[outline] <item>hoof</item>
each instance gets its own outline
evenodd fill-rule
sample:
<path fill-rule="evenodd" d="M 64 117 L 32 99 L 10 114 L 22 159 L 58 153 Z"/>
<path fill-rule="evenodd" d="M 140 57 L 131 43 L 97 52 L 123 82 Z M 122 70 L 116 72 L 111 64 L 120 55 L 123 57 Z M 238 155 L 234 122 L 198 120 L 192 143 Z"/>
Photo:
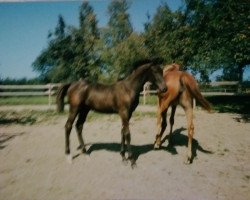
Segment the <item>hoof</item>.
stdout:
<path fill-rule="evenodd" d="M 192 163 L 192 158 L 190 158 L 188 157 L 184 162 L 184 164 L 188 165 Z"/>
<path fill-rule="evenodd" d="M 157 150 L 159 150 L 161 147 L 161 145 L 157 144 L 156 142 L 154 145 L 154 149 Z"/>
<path fill-rule="evenodd" d="M 69 164 L 72 164 L 72 159 L 73 161 L 71 154 L 67 154 L 69 155 L 66 155 L 66 159 Z"/>

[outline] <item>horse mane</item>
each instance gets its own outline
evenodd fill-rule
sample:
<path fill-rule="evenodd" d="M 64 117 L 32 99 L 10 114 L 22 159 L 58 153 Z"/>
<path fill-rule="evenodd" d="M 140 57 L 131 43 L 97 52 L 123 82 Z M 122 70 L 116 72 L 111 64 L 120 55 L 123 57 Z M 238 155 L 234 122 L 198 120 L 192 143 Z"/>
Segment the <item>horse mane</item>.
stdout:
<path fill-rule="evenodd" d="M 136 72 L 138 73 L 146 67 L 146 68 L 152 65 L 160 65 L 164 63 L 163 59 L 156 57 L 152 58 L 149 58 L 137 60 L 131 65 L 127 71 L 125 76 L 123 77 L 118 77 L 117 81 L 121 81 L 125 79 L 130 75 Z M 139 72 L 137 69 L 139 68 L 140 68 Z M 143 68 L 141 68 L 139 67 L 144 66 Z M 151 65 L 146 65 L 149 64 Z"/>
<path fill-rule="evenodd" d="M 138 60 L 133 63 L 131 68 L 133 69 L 131 70 L 136 70 L 137 68 L 141 66 L 149 63 L 156 64 L 162 64 L 164 62 L 162 58 L 156 57 L 154 58 L 150 58 L 142 59 Z"/>

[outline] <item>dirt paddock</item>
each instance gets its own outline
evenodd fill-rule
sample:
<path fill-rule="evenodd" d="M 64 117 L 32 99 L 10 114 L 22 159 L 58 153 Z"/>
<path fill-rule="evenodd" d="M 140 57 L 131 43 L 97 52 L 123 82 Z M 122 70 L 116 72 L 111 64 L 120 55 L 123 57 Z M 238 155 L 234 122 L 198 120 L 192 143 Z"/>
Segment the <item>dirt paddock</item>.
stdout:
<path fill-rule="evenodd" d="M 234 114 L 207 113 L 196 109 L 194 119 L 195 131 L 194 150 L 196 157 L 191 165 L 186 165 L 182 162 L 185 160 L 187 139 L 186 120 L 184 113 L 178 107 L 175 122 L 174 146 L 168 149 L 166 141 L 162 150 L 153 151 L 153 143 L 156 131 L 156 118 L 152 116 L 133 116 L 130 125 L 133 151 L 137 157 L 137 166 L 134 170 L 129 166 L 122 163 L 120 153 L 120 130 L 121 124 L 119 118 L 109 115 L 87 122 L 84 127 L 83 134 L 88 150 L 88 155 L 82 155 L 76 150 L 78 143 L 75 129 L 71 134 L 71 148 L 74 159 L 71 165 L 67 163 L 64 154 L 64 125 L 66 117 L 59 117 L 57 121 L 32 125 L 0 125 L 0 199 L 7 200 L 30 200 L 53 200 L 58 199 L 62 200 L 79 199 L 114 199 L 157 200 L 163 199 L 190 200 L 194 199 L 213 200 L 246 200 L 250 198 L 250 123 L 243 122 L 240 115 Z"/>

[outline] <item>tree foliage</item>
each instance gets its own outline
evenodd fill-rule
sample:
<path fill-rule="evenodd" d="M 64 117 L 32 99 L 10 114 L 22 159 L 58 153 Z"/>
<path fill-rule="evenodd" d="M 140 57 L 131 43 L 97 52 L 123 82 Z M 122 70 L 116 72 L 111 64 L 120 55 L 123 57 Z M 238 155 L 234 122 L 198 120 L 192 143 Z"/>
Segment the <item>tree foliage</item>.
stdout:
<path fill-rule="evenodd" d="M 69 81 L 76 80 L 80 78 L 87 78 L 96 81 L 99 71 L 99 57 L 97 52 L 95 46 L 99 38 L 99 34 L 97 26 L 97 21 L 93 9 L 88 2 L 83 2 L 80 8 L 79 15 L 79 28 L 71 27 L 67 27 L 62 16 L 59 16 L 57 25 L 54 32 L 49 33 L 49 38 L 48 47 L 42 51 L 42 52 L 33 63 L 33 66 L 35 70 L 40 72 L 44 80 L 52 82 L 56 82 Z"/>
<path fill-rule="evenodd" d="M 192 39 L 190 36 L 190 25 L 185 22 L 185 16 L 181 11 L 172 12 L 166 3 L 164 3 L 158 7 L 156 14 L 151 21 L 145 24 L 145 32 L 146 44 L 149 49 L 152 56 L 157 55 L 161 57 L 168 63 L 177 62 L 185 66 L 185 65 L 189 64 L 189 59 L 193 52 L 193 49 L 189 47 L 191 47 Z"/>
<path fill-rule="evenodd" d="M 113 0 L 108 7 L 109 21 L 108 20 L 109 34 L 109 42 L 110 46 L 115 46 L 124 40 L 128 38 L 133 31 L 133 29 L 130 21 L 128 12 L 129 6 L 130 6 L 126 0 L 123 0 L 119 1 Z"/>
<path fill-rule="evenodd" d="M 194 48 L 198 50 L 193 57 L 194 61 L 198 61 L 210 69 L 216 66 L 223 69 L 226 74 L 230 71 L 232 74 L 237 71 L 237 80 L 242 81 L 243 74 L 243 70 L 250 62 L 250 39 L 249 35 L 250 31 L 248 22 L 250 18 L 249 12 L 250 10 L 250 3 L 246 0 L 241 0 L 237 1 L 231 0 L 226 1 L 220 0 L 186 0 L 187 7 L 186 11 L 188 15 L 190 23 L 193 29 L 192 37 L 195 37 Z M 225 76 L 226 79 L 230 77 Z M 235 68 L 239 68 L 236 71 Z"/>
<path fill-rule="evenodd" d="M 103 33 L 101 38 L 102 42 L 102 59 L 103 63 L 106 67 L 109 76 L 107 80 L 115 80 L 123 78 L 131 71 L 131 67 L 132 63 L 141 58 L 145 56 L 147 50 L 143 47 L 144 43 L 142 37 L 135 33 L 133 33 L 133 29 L 129 17 L 128 10 L 130 5 L 124 0 L 120 1 L 112 1 L 108 7 L 108 12 L 109 16 L 108 27 L 103 29 Z"/>
<path fill-rule="evenodd" d="M 79 10 L 79 27 L 67 26 L 62 16 L 59 16 L 57 25 L 54 31 L 50 32 L 48 36 L 48 46 L 41 53 L 34 62 L 33 66 L 35 70 L 41 73 L 41 78 L 48 82 L 60 82 L 76 80 L 80 78 L 87 78 L 93 81 L 113 81 L 124 77 L 132 71 L 131 67 L 133 63 L 141 59 L 155 57 L 160 57 L 167 63 L 176 62 L 182 64 L 185 69 L 189 69 L 195 73 L 200 73 L 201 81 L 209 81 L 209 75 L 217 69 L 223 69 L 223 74 L 220 79 L 230 80 L 231 79 L 242 81 L 243 73 L 245 68 L 250 65 L 250 30 L 249 26 L 250 16 L 250 4 L 248 0 L 184 0 L 181 8 L 173 12 L 164 1 L 159 6 L 154 16 L 148 16 L 148 21 L 145 25 L 145 31 L 141 33 L 134 32 L 128 11 L 131 4 L 125 0 L 112 0 L 108 6 L 107 11 L 109 19 L 106 27 L 98 27 L 95 12 L 88 2 L 83 2 Z"/>

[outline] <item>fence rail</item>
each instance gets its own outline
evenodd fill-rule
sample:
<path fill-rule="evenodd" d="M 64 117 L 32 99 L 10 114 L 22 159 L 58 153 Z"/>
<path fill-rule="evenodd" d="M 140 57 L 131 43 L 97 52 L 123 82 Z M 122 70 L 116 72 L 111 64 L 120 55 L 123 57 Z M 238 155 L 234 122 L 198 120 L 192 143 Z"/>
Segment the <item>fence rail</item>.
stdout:
<path fill-rule="evenodd" d="M 249 87 L 248 89 L 247 87 L 245 91 L 241 91 L 241 93 L 238 92 L 238 86 L 239 82 L 237 81 L 224 81 L 220 82 L 213 82 L 200 85 L 201 87 L 200 89 L 203 96 L 229 96 L 236 95 L 234 96 L 248 94 L 250 93 Z M 150 84 L 147 85 L 147 87 L 145 83 L 145 85 L 142 92 L 141 91 L 141 95 L 143 95 L 143 104 L 146 104 L 147 96 L 151 95 L 152 94 L 157 94 L 157 91 L 155 90 L 150 90 Z M 196 102 L 194 98 L 194 107 L 196 106 Z"/>
<path fill-rule="evenodd" d="M 49 83 L 51 84 L 41 85 L 0 85 L 0 97 L 6 97 L 27 96 L 48 96 L 48 105 L 51 106 L 52 102 L 52 96 L 55 95 L 58 88 L 61 84 L 59 83 Z M 217 88 L 215 87 L 222 86 L 235 86 L 239 83 L 237 82 L 215 82 L 213 83 L 207 84 L 205 85 L 210 87 L 208 88 L 201 88 L 201 91 L 204 96 L 217 96 L 222 95 L 226 96 L 233 95 L 237 95 L 237 89 L 227 88 Z M 148 97 L 146 96 L 158 94 L 156 90 L 151 90 L 150 88 L 150 84 L 147 82 L 144 87 L 142 92 L 140 93 L 143 97 L 143 104 L 146 104 L 147 98 Z M 247 89 L 246 92 L 250 92 Z"/>
<path fill-rule="evenodd" d="M 52 98 L 51 98 L 56 92 L 56 91 L 61 84 L 53 83 L 49 84 L 43 85 L 0 85 L 0 97 L 27 96 L 48 96 L 48 105 L 51 106 L 52 102 Z"/>

